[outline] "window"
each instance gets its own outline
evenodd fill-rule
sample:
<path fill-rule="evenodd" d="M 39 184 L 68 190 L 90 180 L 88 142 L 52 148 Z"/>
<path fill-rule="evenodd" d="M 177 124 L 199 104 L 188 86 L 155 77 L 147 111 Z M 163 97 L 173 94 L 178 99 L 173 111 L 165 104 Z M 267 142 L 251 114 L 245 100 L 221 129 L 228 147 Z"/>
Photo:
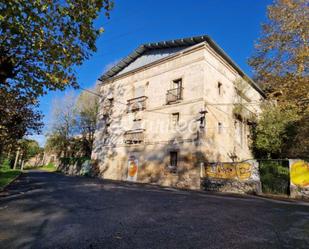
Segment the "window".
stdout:
<path fill-rule="evenodd" d="M 222 94 L 222 83 L 220 82 L 218 82 L 218 95 L 221 96 Z"/>
<path fill-rule="evenodd" d="M 172 128 L 176 128 L 178 126 L 179 122 L 179 112 L 175 113 L 172 113 L 171 122 Z"/>
<path fill-rule="evenodd" d="M 206 110 L 202 110 L 198 113 L 200 113 L 200 118 L 198 120 L 200 123 L 199 127 L 200 129 L 204 129 L 206 125 L 206 115 L 207 111 Z"/>
<path fill-rule="evenodd" d="M 114 99 L 112 98 L 108 98 L 107 101 L 107 106 L 109 106 L 111 108 L 113 105 Z"/>
<path fill-rule="evenodd" d="M 172 83 L 172 89 L 181 88 L 182 86 L 182 79 L 181 78 L 179 79 L 173 80 Z"/>
<path fill-rule="evenodd" d="M 175 151 L 171 151 L 170 154 L 170 166 L 174 168 L 178 167 L 177 166 L 178 158 L 178 153 Z"/>
<path fill-rule="evenodd" d="M 218 122 L 218 134 L 222 134 L 222 132 L 223 126 L 221 122 Z"/>
<path fill-rule="evenodd" d="M 169 104 L 177 102 L 181 100 L 182 98 L 182 79 L 176 79 L 178 80 L 173 80 L 171 84 L 171 88 L 167 91 L 166 98 L 166 103 Z"/>

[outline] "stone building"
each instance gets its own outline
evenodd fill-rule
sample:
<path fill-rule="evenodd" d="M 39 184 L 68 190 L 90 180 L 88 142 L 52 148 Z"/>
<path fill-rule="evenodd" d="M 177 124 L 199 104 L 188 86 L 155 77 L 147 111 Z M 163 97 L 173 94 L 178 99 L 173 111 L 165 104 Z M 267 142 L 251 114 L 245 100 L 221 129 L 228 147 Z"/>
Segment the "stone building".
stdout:
<path fill-rule="evenodd" d="M 201 173 L 205 164 L 212 162 L 225 162 L 240 161 L 253 158 L 250 149 L 250 126 L 260 112 L 260 104 L 264 97 L 263 92 L 232 60 L 212 39 L 207 36 L 194 37 L 141 45 L 132 53 L 109 70 L 99 79 L 101 100 L 92 158 L 95 162 L 96 171 L 104 178 L 118 180 L 127 180 L 160 184 L 160 185 L 196 189 L 200 188 Z"/>

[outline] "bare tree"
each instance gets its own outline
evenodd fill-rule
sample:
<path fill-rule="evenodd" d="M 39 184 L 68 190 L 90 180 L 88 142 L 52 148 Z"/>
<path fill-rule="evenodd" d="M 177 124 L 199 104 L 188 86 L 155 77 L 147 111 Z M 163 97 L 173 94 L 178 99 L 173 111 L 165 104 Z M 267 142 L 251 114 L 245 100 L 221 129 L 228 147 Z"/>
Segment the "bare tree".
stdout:
<path fill-rule="evenodd" d="M 52 106 L 52 125 L 51 132 L 47 141 L 46 149 L 59 153 L 57 154 L 65 157 L 69 156 L 73 141 L 74 137 L 77 133 L 77 119 L 76 114 L 77 114 L 75 106 L 76 102 L 76 96 L 71 92 L 67 94 L 61 99 L 54 99 Z"/>
<path fill-rule="evenodd" d="M 82 92 L 78 99 L 76 104 L 76 108 L 78 116 L 78 128 L 80 133 L 82 137 L 82 142 L 84 154 L 87 156 L 91 155 L 92 148 L 96 126 L 97 115 L 99 108 L 99 99 L 98 95 L 95 95 L 95 89 L 88 91 Z"/>

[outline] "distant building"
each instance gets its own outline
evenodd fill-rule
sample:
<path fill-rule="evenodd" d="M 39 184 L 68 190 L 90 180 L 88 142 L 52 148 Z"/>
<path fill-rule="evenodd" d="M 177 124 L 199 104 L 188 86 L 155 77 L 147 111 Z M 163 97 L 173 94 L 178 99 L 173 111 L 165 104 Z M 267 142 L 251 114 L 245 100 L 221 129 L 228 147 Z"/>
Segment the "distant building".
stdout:
<path fill-rule="evenodd" d="M 207 162 L 228 162 L 253 158 L 250 149 L 250 126 L 260 111 L 260 103 L 264 98 L 261 90 L 208 35 L 189 38 L 146 44 L 139 47 L 132 53 L 106 72 L 100 79 L 101 83 L 100 94 L 102 95 L 92 158 L 97 162 L 97 169 L 103 178 L 156 183 L 161 185 L 188 188 L 199 188 L 200 182 L 200 166 Z"/>

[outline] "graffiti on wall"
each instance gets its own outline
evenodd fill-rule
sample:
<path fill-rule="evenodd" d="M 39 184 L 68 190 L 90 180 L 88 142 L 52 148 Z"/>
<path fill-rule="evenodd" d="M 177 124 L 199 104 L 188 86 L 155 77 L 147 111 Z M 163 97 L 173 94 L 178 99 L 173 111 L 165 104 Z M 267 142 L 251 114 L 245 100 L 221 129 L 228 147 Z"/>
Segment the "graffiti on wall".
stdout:
<path fill-rule="evenodd" d="M 252 171 L 252 165 L 249 163 L 217 163 L 213 164 L 207 165 L 205 171 L 206 177 L 213 178 L 226 179 L 230 179 L 247 180 L 251 177 Z"/>
<path fill-rule="evenodd" d="M 290 175 L 292 183 L 297 186 L 302 188 L 303 187 L 309 187 L 309 163 L 301 160 L 294 162 L 291 166 L 291 170 Z"/>
<path fill-rule="evenodd" d="M 138 160 L 134 157 L 136 156 L 130 156 L 128 160 L 128 171 L 127 180 L 130 181 L 136 181 L 137 177 L 138 169 Z"/>

